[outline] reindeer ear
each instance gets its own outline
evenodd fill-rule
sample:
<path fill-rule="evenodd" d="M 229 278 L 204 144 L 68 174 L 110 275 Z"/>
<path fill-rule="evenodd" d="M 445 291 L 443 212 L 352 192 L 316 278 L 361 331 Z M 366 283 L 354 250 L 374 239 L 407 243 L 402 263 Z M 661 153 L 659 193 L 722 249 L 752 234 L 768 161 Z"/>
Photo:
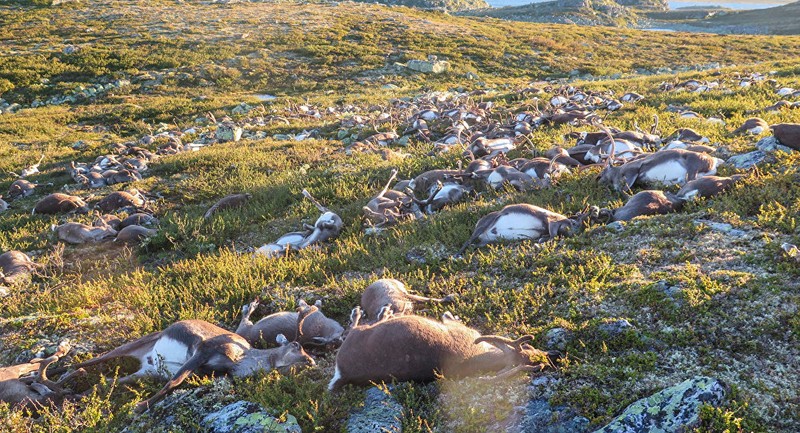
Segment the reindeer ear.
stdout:
<path fill-rule="evenodd" d="M 283 346 L 289 343 L 288 339 L 286 338 L 284 334 L 278 334 L 276 337 L 276 342 L 282 346 Z"/>

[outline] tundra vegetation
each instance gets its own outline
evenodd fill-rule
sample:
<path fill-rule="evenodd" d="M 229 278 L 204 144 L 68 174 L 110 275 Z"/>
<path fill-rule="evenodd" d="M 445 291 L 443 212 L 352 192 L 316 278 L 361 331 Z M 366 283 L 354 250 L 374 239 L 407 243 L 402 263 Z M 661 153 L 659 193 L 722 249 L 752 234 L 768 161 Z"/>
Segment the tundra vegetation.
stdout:
<path fill-rule="evenodd" d="M 545 242 L 519 241 L 466 249 L 462 258 L 454 258 L 481 218 L 510 204 L 528 203 L 568 217 L 594 206 L 614 210 L 628 201 L 624 193 L 596 182 L 598 170 L 567 171 L 546 186 L 523 189 L 476 187 L 477 193 L 425 215 L 366 230 L 363 209 L 397 169 L 398 180 L 468 164 L 457 144 L 451 152 L 435 152 L 422 127 L 401 137 L 409 119 L 391 119 L 392 101 L 440 92 L 466 93 L 498 123 L 547 105 L 563 85 L 619 95 L 634 91 L 644 99 L 601 112 L 604 124 L 624 130 L 647 129 L 657 114 L 661 136 L 689 127 L 708 139 L 720 159 L 751 151 L 761 137 L 731 133 L 755 114 L 770 124 L 800 123 L 797 95 L 778 96 L 776 86 L 800 89 L 800 37 L 691 35 L 547 24 L 515 23 L 360 3 L 289 2 L 214 4 L 160 0 L 98 1 L 42 7 L 36 2 L 16 1 L 0 5 L 0 92 L 6 105 L 0 118 L 0 189 L 10 205 L 0 216 L 0 252 L 22 251 L 35 260 L 25 278 L 3 283 L 0 308 L 0 366 L 12 366 L 50 354 L 61 340 L 70 340 L 73 348 L 56 366 L 76 364 L 182 320 L 204 320 L 233 332 L 240 320 L 241 307 L 259 298 L 260 317 L 297 308 L 299 300 L 321 300 L 326 316 L 345 325 L 366 286 L 381 278 L 397 278 L 415 295 L 451 300 L 417 307 L 417 313 L 437 320 L 448 310 L 483 335 L 533 336 L 532 346 L 549 350 L 548 332 L 558 327 L 565 336 L 559 370 L 544 372 L 551 384 L 543 395 L 531 396 L 525 376 L 497 382 L 445 379 L 428 384 L 404 383 L 389 390 L 403 406 L 403 431 L 489 431 L 519 414 L 517 408 L 532 396 L 572 407 L 599 428 L 635 400 L 699 374 L 719 378 L 732 388 L 724 407 L 704 409 L 698 431 L 799 431 L 800 270 L 795 260 L 784 258 L 781 244 L 800 244 L 800 152 L 774 152 L 751 171 L 720 164 L 717 176 L 745 175 L 720 195 L 687 201 L 679 212 L 644 217 L 611 226 L 596 223 Z M 155 379 L 117 387 L 115 380 L 133 372 L 125 363 L 83 376 L 74 387 L 86 397 L 39 410 L 36 418 L 0 403 L 1 431 L 117 431 L 129 426 L 136 402 L 157 392 L 164 385 Z M 290 374 L 267 371 L 233 383 L 235 395 L 297 418 L 305 431 L 338 431 L 362 402 L 363 388 L 347 386 L 335 394 L 325 391 L 334 371 L 335 353 L 316 357 L 316 367 Z M 51 227 L 71 222 L 91 225 L 98 216 L 94 206 L 111 192 L 142 191 L 154 222 L 137 206 L 120 212 L 153 231 L 138 243 L 102 241 L 72 245 L 59 242 Z M 258 247 L 319 220 L 320 209 L 303 195 L 304 189 L 343 221 L 338 237 L 276 258 L 251 254 Z M 94 187 L 71 178 L 70 163 L 89 163 L 118 149 L 148 161 L 140 180 Z M 523 132 L 506 158 L 530 158 L 576 143 L 564 135 L 598 128 L 568 123 L 546 124 Z M 31 213 L 38 200 L 56 192 L 85 198 L 90 213 Z M 397 65 L 430 55 L 451 62 L 443 74 L 421 74 Z M 32 195 L 5 195 L 21 172 L 40 161 Z M 378 152 L 344 149 L 390 129 L 398 135 Z M 250 193 L 245 204 L 203 216 L 223 196 Z M 203 134 L 216 135 L 218 143 L 183 152 L 179 148 L 202 141 Z M 204 387 L 213 379 L 189 378 L 182 387 Z M 624 320 L 633 325 L 613 334 L 608 324 Z M 181 130 L 180 144 L 162 134 Z M 763 110 L 786 98 L 783 108 Z M 663 66 L 679 73 L 657 75 Z"/>

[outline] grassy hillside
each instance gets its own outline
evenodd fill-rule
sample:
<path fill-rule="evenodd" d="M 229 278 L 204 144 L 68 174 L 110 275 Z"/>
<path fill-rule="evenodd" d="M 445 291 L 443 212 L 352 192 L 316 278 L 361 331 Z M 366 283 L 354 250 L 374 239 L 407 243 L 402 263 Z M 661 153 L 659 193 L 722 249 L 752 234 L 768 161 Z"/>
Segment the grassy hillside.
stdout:
<path fill-rule="evenodd" d="M 76 344 L 72 360 L 82 360 L 182 319 L 197 318 L 235 329 L 241 305 L 260 295 L 269 312 L 293 309 L 298 299 L 323 299 L 325 313 L 345 324 L 365 285 L 380 277 L 398 278 L 419 294 L 460 296 L 446 308 L 483 332 L 515 336 L 531 333 L 543 347 L 547 330 L 560 327 L 572 333 L 563 370 L 547 373 L 553 384 L 542 397 L 572 407 L 599 428 L 633 401 L 698 374 L 716 376 L 732 387 L 727 405 L 705 411 L 700 431 L 796 432 L 800 426 L 798 364 L 800 267 L 781 256 L 781 242 L 800 243 L 798 152 L 761 166 L 725 196 L 693 204 L 679 214 L 639 219 L 618 233 L 601 225 L 545 245 L 526 242 L 470 250 L 462 260 L 451 259 L 481 216 L 510 203 L 531 203 L 564 213 L 578 212 L 586 205 L 619 206 L 625 197 L 596 184 L 592 170 L 570 174 L 549 190 L 488 193 L 420 221 L 407 221 L 376 235 L 364 232 L 360 209 L 383 185 L 394 167 L 406 179 L 429 169 L 457 167 L 460 152 L 430 156 L 431 144 L 415 140 L 392 149 L 409 156 L 384 159 L 379 154 L 342 152 L 345 142 L 372 132 L 349 127 L 325 108 L 348 106 L 372 119 L 396 98 L 414 98 L 434 91 L 487 92 L 479 99 L 496 103 L 492 113 L 499 122 L 540 102 L 519 91 L 538 82 L 588 74 L 609 76 L 605 81 L 573 81 L 580 88 L 643 93 L 645 100 L 607 115 L 605 123 L 625 129 L 648 125 L 656 113 L 664 135 L 680 127 L 692 127 L 732 154 L 752 150 L 755 139 L 729 135 L 750 113 L 780 99 L 766 82 L 739 87 L 739 76 L 767 72 L 783 86 L 800 87 L 800 37 L 686 35 L 456 17 L 440 13 L 359 3 L 298 2 L 207 4 L 153 0 L 77 3 L 51 9 L 0 5 L 0 91 L 4 100 L 25 107 L 0 116 L 0 173 L 17 172 L 46 155 L 39 174 L 30 177 L 44 186 L 36 196 L 16 201 L 0 217 L 0 251 L 22 249 L 45 266 L 29 287 L 15 288 L 0 303 L 0 366 L 32 358 L 32 354 L 67 337 Z M 58 191 L 67 184 L 74 194 L 98 198 L 113 190 L 135 187 L 160 196 L 153 206 L 161 221 L 159 234 L 141 247 L 130 248 L 111 243 L 75 247 L 57 244 L 49 227 L 68 218 L 29 214 L 40 194 Z M 529 397 L 525 379 L 465 389 L 450 381 L 397 387 L 393 393 L 404 407 L 404 431 L 491 431 Z M 142 181 L 93 191 L 77 188 L 64 170 L 70 161 L 89 161 L 108 152 L 111 145 L 164 131 L 198 129 L 183 136 L 186 143 L 213 129 L 201 119 L 210 113 L 246 124 L 249 139 L 158 159 Z M 360 406 L 363 388 L 330 395 L 324 388 L 332 374 L 333 354 L 296 376 L 267 374 L 233 384 L 233 394 L 296 417 L 305 431 L 340 431 L 349 410 Z M 99 385 L 81 402 L 31 418 L 0 405 L 0 431 L 120 431 L 132 422 L 132 404 L 161 385 L 146 381 L 129 389 Z M 253 258 L 246 252 L 316 219 L 318 211 L 300 195 L 304 187 L 343 218 L 346 229 L 333 243 L 279 259 Z M 564 142 L 563 134 L 582 128 L 566 125 L 536 129 L 511 157 L 526 156 Z M 248 206 L 203 221 L 203 212 L 221 196 L 243 190 L 254 195 Z M 396 64 L 430 55 L 451 61 L 450 73 L 421 75 Z M 722 86 L 707 93 L 658 91 L 661 81 L 718 80 Z M 727 125 L 682 118 L 666 109 L 671 105 L 685 106 L 705 116 L 723 116 Z M 769 123 L 800 122 L 800 109 L 761 114 Z M 635 327 L 614 337 L 602 332 L 602 325 L 624 318 Z M 320 117 L 298 115 L 300 103 L 320 108 Z M 318 139 L 295 141 L 289 136 L 317 129 Z M 711 223 L 731 224 L 742 236 L 719 232 Z M 692 71 L 714 61 L 726 67 L 716 71 Z M 211 379 L 197 379 L 182 388 L 207 387 Z M 258 117 L 283 116 L 287 121 L 256 123 Z M 427 314 L 440 317 L 446 307 L 434 305 Z M 0 177 L 0 194 L 15 179 Z M 660 67 L 684 72 L 653 76 Z M 255 94 L 275 95 L 277 99 L 261 102 Z M 253 111 L 236 110 L 244 101 Z M 73 97 L 56 105 L 38 105 Z"/>

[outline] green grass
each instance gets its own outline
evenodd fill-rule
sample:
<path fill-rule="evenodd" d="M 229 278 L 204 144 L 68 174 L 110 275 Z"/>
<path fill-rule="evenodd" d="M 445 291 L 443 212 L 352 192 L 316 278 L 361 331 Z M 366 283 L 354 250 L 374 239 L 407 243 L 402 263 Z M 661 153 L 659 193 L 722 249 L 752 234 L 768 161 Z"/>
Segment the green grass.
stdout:
<path fill-rule="evenodd" d="M 0 250 L 18 249 L 29 252 L 44 266 L 31 285 L 0 299 L 0 363 L 6 365 L 64 337 L 79 342 L 76 359 L 84 359 L 181 319 L 203 319 L 234 329 L 241 305 L 259 295 L 271 311 L 292 309 L 299 298 L 324 300 L 324 312 L 344 324 L 365 286 L 378 277 L 400 278 L 416 293 L 460 296 L 447 308 L 480 331 L 512 336 L 532 333 L 543 347 L 547 331 L 558 326 L 571 331 L 566 364 L 546 398 L 571 406 L 598 427 L 638 399 L 697 374 L 714 375 L 737 388 L 728 406 L 704 410 L 701 430 L 797 431 L 795 355 L 800 329 L 796 316 L 798 264 L 781 257 L 781 242 L 800 243 L 797 215 L 800 207 L 796 152 L 751 174 L 724 196 L 688 205 L 683 213 L 633 221 L 620 233 L 595 226 L 573 237 L 542 244 L 525 242 L 470 249 L 463 260 L 452 259 L 480 217 L 509 203 L 528 202 L 569 215 L 589 205 L 618 206 L 625 198 L 596 184 L 593 171 L 569 174 L 550 189 L 525 193 L 487 193 L 421 221 L 407 221 L 376 235 L 364 234 L 360 208 L 381 189 L 393 167 L 406 179 L 430 169 L 456 167 L 459 155 L 427 156 L 429 145 L 410 140 L 407 159 L 387 161 L 374 154 L 345 155 L 340 137 L 370 135 L 370 130 L 345 129 L 331 116 L 249 127 L 269 138 L 222 144 L 158 160 L 141 182 L 93 191 L 76 189 L 74 194 L 102 196 L 111 191 L 134 186 L 164 196 L 153 204 L 161 221 L 160 234 L 141 247 L 58 245 L 48 227 L 66 218 L 29 214 L 37 198 L 73 183 L 64 170 L 70 161 L 88 161 L 108 151 L 108 145 L 168 129 L 187 129 L 208 112 L 221 119 L 244 100 L 266 115 L 286 115 L 289 104 L 309 103 L 321 108 L 354 103 L 365 116 L 369 107 L 434 90 L 490 88 L 497 118 L 534 102 L 514 92 L 537 80 L 565 78 L 572 69 L 597 75 L 620 74 L 620 79 L 573 83 L 594 90 L 637 91 L 647 99 L 607 116 L 606 123 L 622 128 L 647 127 L 658 113 L 662 135 L 690 126 L 736 154 L 751 150 L 755 139 L 729 135 L 753 111 L 778 100 L 768 84 L 739 88 L 736 74 L 772 71 L 783 86 L 800 86 L 799 38 L 691 36 L 584 27 L 515 23 L 361 4 L 291 3 L 213 5 L 126 1 L 92 3 L 93 15 L 81 5 L 57 8 L 0 5 L 0 39 L 8 49 L 0 55 L 0 91 L 5 100 L 24 104 L 73 91 L 78 86 L 127 78 L 133 84 L 78 103 L 24 110 L 0 116 L 0 172 L 17 172 L 45 154 L 38 195 L 15 202 L 0 218 Z M 391 392 L 404 407 L 404 431 L 487 431 L 528 398 L 524 381 L 499 385 L 488 393 L 480 382 L 447 380 L 428 385 L 402 384 Z M 270 373 L 232 384 L 232 394 L 296 417 L 305 431 L 336 431 L 343 427 L 348 411 L 360 405 L 359 388 L 332 395 L 323 389 L 332 373 L 332 354 L 315 369 L 292 377 Z M 129 392 L 100 384 L 89 398 L 34 419 L 0 406 L 1 429 L 12 431 L 115 431 L 130 423 L 132 402 L 159 385 L 147 382 Z M 343 234 L 331 244 L 279 259 L 254 258 L 239 251 L 261 245 L 316 219 L 317 210 L 301 196 L 304 187 L 345 220 Z M 413 75 L 393 64 L 434 54 L 453 62 L 454 72 L 438 76 Z M 691 79 L 721 80 L 723 89 L 701 94 L 656 91 L 660 82 Z M 219 196 L 246 191 L 254 196 L 246 207 L 203 220 L 201 215 Z M 541 128 L 529 137 L 537 152 L 563 142 L 563 134 L 580 128 L 564 126 Z M 706 116 L 723 115 L 728 125 L 682 119 L 665 111 L 669 105 L 686 105 Z M 694 222 L 699 218 L 728 223 L 748 234 L 740 240 Z M 601 332 L 601 324 L 625 318 L 635 329 L 615 337 Z M 318 128 L 323 138 L 298 142 L 270 137 Z M 769 123 L 800 122 L 800 110 L 761 114 Z M 634 70 L 663 67 L 686 68 L 680 75 L 634 75 Z M 714 61 L 730 65 L 716 74 L 688 68 Z M 254 93 L 277 94 L 275 102 L 257 103 Z M 671 297 L 658 288 L 660 280 L 680 289 Z M 74 55 L 62 53 L 67 43 L 82 47 Z M 13 178 L 0 177 L 0 192 L 5 192 Z M 530 143 L 509 156 L 529 156 Z M 185 389 L 210 386 L 206 380 L 189 383 Z M 436 305 L 425 314 L 440 316 L 445 307 Z M 465 78 L 467 70 L 479 74 L 480 82 Z M 88 145 L 83 151 L 71 148 L 79 139 Z"/>

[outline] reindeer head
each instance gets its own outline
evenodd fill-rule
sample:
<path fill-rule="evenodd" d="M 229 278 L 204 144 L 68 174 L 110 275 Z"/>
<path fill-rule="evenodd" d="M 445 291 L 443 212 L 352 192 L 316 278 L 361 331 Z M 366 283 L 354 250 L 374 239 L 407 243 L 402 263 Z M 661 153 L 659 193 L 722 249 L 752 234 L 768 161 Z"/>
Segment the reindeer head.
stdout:
<path fill-rule="evenodd" d="M 505 359 L 505 368 L 498 373 L 497 377 L 507 377 L 514 373 L 521 371 L 537 372 L 543 370 L 549 366 L 554 368 L 558 359 L 562 357 L 561 353 L 556 351 L 546 352 L 536 349 L 528 343 L 534 339 L 531 335 L 527 335 L 514 340 L 494 335 L 480 336 L 473 342 L 476 344 L 483 342 L 490 344 L 503 352 Z"/>

